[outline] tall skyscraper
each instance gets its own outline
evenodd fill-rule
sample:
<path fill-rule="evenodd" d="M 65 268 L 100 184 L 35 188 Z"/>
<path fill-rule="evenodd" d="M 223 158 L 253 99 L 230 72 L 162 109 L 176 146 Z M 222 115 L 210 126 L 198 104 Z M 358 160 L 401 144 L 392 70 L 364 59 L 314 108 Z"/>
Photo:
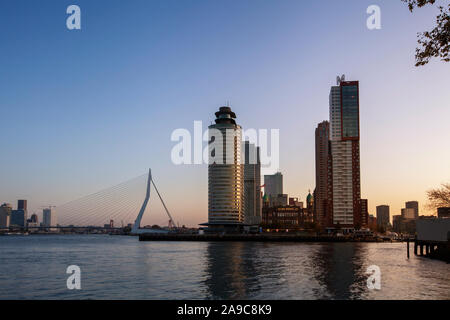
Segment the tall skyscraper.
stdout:
<path fill-rule="evenodd" d="M 245 141 L 244 146 L 245 165 L 244 166 L 244 179 L 245 201 L 245 224 L 259 225 L 261 223 L 262 211 L 261 182 L 261 176 L 260 172 L 261 168 L 260 159 L 259 148 L 247 141 Z"/>
<path fill-rule="evenodd" d="M 241 161 L 242 128 L 235 121 L 236 116 L 229 106 L 220 108 L 216 114 L 215 124 L 209 126 L 209 155 L 208 178 L 208 227 L 218 229 L 240 229 L 244 221 L 245 216 L 244 199 L 244 166 Z"/>
<path fill-rule="evenodd" d="M 380 205 L 376 207 L 376 209 L 377 225 L 382 227 L 385 228 L 389 225 L 390 221 L 390 207 L 387 205 Z"/>
<path fill-rule="evenodd" d="M 361 212 L 360 167 L 360 159 L 359 142 L 360 138 L 359 125 L 359 81 L 345 81 L 344 76 L 338 79 L 337 85 L 331 88 L 329 99 L 330 107 L 330 126 L 331 148 L 331 192 L 330 190 L 332 213 L 332 221 L 333 225 L 339 224 L 341 227 L 351 229 L 357 226 L 364 226 L 364 221 Z"/>
<path fill-rule="evenodd" d="M 414 209 L 414 218 L 417 219 L 418 219 L 419 215 L 419 206 L 418 201 L 409 201 L 405 203 L 405 208 L 410 209 Z"/>
<path fill-rule="evenodd" d="M 18 205 L 17 209 L 20 210 L 28 211 L 27 210 L 27 200 L 18 200 Z"/>
<path fill-rule="evenodd" d="M 316 166 L 315 164 L 316 176 L 315 203 L 315 221 L 320 223 L 323 227 L 327 226 L 327 222 L 326 218 L 327 214 L 329 185 L 330 179 L 329 179 L 330 143 L 330 128 L 328 121 L 324 121 L 319 124 L 315 131 L 315 154 Z"/>
<path fill-rule="evenodd" d="M 51 208 L 43 209 L 43 226 L 47 227 L 52 226 L 56 226 L 57 224 L 56 218 L 56 214 L 55 210 L 50 207 Z"/>

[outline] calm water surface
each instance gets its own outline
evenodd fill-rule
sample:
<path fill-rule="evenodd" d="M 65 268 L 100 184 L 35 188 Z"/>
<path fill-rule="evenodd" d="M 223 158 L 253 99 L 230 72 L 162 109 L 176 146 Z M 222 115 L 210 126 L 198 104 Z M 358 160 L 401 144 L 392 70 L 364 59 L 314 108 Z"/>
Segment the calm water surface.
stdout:
<path fill-rule="evenodd" d="M 263 243 L 241 242 L 228 243 L 214 242 L 141 242 L 135 237 L 99 235 L 32 235 L 28 236 L 0 236 L 0 299 L 446 299 L 450 299 L 450 265 L 443 262 L 411 256 L 411 260 L 406 259 L 406 244 L 398 243 Z M 78 265 L 81 269 L 81 290 L 68 290 L 66 286 L 66 268 L 70 265 Z M 381 270 L 381 290 L 368 290 L 366 284 L 367 279 L 366 270 L 369 265 L 378 265 Z"/>

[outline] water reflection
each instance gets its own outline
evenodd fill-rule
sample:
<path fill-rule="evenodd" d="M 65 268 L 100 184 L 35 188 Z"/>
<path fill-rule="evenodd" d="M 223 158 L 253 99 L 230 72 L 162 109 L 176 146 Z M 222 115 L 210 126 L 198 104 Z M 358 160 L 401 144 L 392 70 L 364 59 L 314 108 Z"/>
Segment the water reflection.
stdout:
<path fill-rule="evenodd" d="M 450 299 L 450 265 L 443 262 L 411 256 L 411 260 L 406 258 L 405 245 L 400 243 L 311 243 L 191 242 L 139 242 L 133 237 L 85 236 L 54 236 L 4 237 L 0 243 L 0 299 L 172 299 Z M 66 289 L 66 267 L 70 264 L 78 264 L 82 269 L 82 290 L 76 291 Z M 378 265 L 381 270 L 381 290 L 368 290 L 366 268 L 371 265 Z"/>
<path fill-rule="evenodd" d="M 215 242 L 208 243 L 206 254 L 206 272 L 208 276 L 205 282 L 209 292 L 211 299 L 237 299 L 245 297 L 249 295 L 249 291 L 260 286 L 257 278 L 255 278 L 256 272 L 253 261 L 256 261 L 256 250 L 251 244 L 240 242 L 223 243 Z"/>
<path fill-rule="evenodd" d="M 274 298 L 311 299 L 361 299 L 367 290 L 366 285 L 367 274 L 365 274 L 367 249 L 362 245 L 348 243 L 312 244 L 280 244 L 242 243 L 236 242 L 230 243 L 212 242 L 207 245 L 205 256 L 206 263 L 205 268 L 206 279 L 204 283 L 208 292 L 208 298 L 215 299 L 241 299 L 264 298 L 269 294 Z"/>
<path fill-rule="evenodd" d="M 321 245 L 314 255 L 313 260 L 317 268 L 315 275 L 319 283 L 326 288 L 327 295 L 321 298 L 338 299 L 358 299 L 362 290 L 365 290 L 366 278 L 364 266 L 364 258 L 366 254 L 366 249 L 358 244 L 346 243 L 329 243 Z"/>

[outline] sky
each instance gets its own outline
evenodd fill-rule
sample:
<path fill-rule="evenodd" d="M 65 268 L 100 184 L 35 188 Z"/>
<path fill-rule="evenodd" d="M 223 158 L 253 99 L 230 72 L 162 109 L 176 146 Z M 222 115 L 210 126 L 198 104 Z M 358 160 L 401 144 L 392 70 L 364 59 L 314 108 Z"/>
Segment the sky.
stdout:
<path fill-rule="evenodd" d="M 1 70 L 0 75 L 0 112 L 2 123 L 0 170 L 0 202 L 8 202 L 16 206 L 17 199 L 28 199 L 30 211 L 37 211 L 41 206 L 62 204 L 141 175 L 150 167 L 174 219 L 182 224 L 193 226 L 207 221 L 207 165 L 174 165 L 171 160 L 171 151 L 176 143 L 170 140 L 173 130 L 184 128 L 192 132 L 195 119 L 203 122 L 203 131 L 214 119 L 214 112 L 228 101 L 244 129 L 280 129 L 280 169 L 284 176 L 284 192 L 303 201 L 315 185 L 314 130 L 318 123 L 328 119 L 330 86 L 335 85 L 337 75 L 345 74 L 347 80 L 360 80 L 361 174 L 362 198 L 369 199 L 369 213 L 374 215 L 377 204 L 391 205 L 391 215 L 399 213 L 406 200 L 419 200 L 421 215 L 434 213 L 426 208 L 426 191 L 450 180 L 450 64 L 435 60 L 421 68 L 413 66 L 418 32 L 432 29 L 438 10 L 434 5 L 410 13 L 404 2 L 393 0 L 300 1 L 296 0 L 195 0 L 121 1 L 51 0 L 41 1 L 5 0 L 0 3 Z M 81 8 L 81 30 L 70 30 L 66 28 L 67 6 L 75 4 Z M 373 3 L 381 7 L 381 30 L 368 30 L 366 8 Z M 156 223 L 165 220 L 161 206 L 156 206 L 148 218 Z"/>

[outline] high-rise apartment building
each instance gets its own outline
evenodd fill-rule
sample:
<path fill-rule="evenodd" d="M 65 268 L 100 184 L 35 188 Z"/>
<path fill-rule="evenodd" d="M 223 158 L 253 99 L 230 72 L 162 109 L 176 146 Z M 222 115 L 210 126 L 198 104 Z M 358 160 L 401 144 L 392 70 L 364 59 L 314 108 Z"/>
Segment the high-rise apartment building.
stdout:
<path fill-rule="evenodd" d="M 331 199 L 330 204 L 332 211 L 332 224 L 351 229 L 357 226 L 363 226 L 365 223 L 361 210 L 360 165 L 360 159 L 359 142 L 360 138 L 359 125 L 359 81 L 345 81 L 343 77 L 338 79 L 337 85 L 331 88 L 329 99 L 330 109 L 330 138 L 331 142 L 330 181 L 330 188 L 329 195 Z"/>
<path fill-rule="evenodd" d="M 245 224 L 258 225 L 261 223 L 262 211 L 261 182 L 261 175 L 260 173 L 261 169 L 259 148 L 247 141 L 244 142 L 244 172 L 245 218 Z"/>
<path fill-rule="evenodd" d="M 244 222 L 245 214 L 244 199 L 244 166 L 241 162 L 241 154 L 242 128 L 235 121 L 236 116 L 229 106 L 220 108 L 216 114 L 215 124 L 209 126 L 209 155 L 208 178 L 208 227 L 218 229 L 240 229 Z"/>
<path fill-rule="evenodd" d="M 327 226 L 327 211 L 329 199 L 328 193 L 330 188 L 329 181 L 330 183 L 329 174 L 330 150 L 330 126 L 328 121 L 324 121 L 319 124 L 315 131 L 315 155 L 316 165 L 315 163 L 316 176 L 315 203 L 315 221 L 320 223 L 323 226 Z"/>
<path fill-rule="evenodd" d="M 376 209 L 377 225 L 386 229 L 389 226 L 390 222 L 390 207 L 387 205 L 380 205 L 376 207 Z"/>

